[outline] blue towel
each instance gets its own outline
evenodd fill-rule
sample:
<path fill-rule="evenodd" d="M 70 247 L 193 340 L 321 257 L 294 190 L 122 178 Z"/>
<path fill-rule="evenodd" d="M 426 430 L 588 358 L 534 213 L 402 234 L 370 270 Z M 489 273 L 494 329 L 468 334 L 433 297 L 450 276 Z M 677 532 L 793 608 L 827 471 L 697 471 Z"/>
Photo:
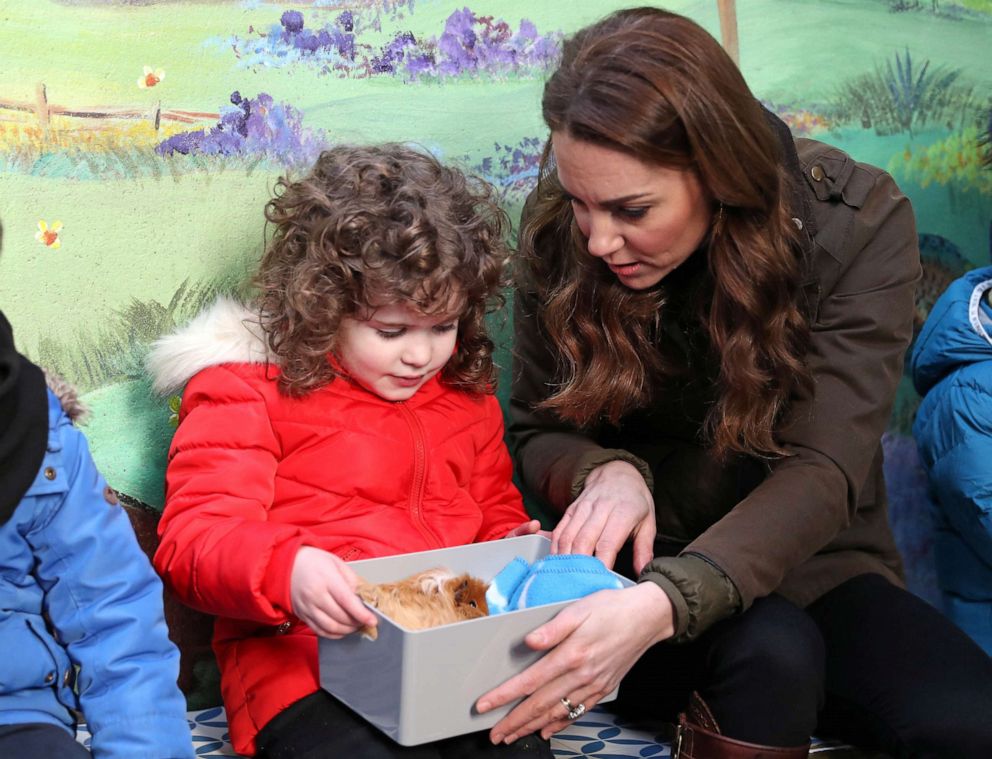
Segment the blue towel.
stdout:
<path fill-rule="evenodd" d="M 522 557 L 517 557 L 495 576 L 487 590 L 486 597 L 490 615 L 536 606 L 577 599 L 602 589 L 618 589 L 624 587 L 619 578 L 607 569 L 600 559 L 591 556 L 576 554 L 546 556 L 531 566 Z"/>

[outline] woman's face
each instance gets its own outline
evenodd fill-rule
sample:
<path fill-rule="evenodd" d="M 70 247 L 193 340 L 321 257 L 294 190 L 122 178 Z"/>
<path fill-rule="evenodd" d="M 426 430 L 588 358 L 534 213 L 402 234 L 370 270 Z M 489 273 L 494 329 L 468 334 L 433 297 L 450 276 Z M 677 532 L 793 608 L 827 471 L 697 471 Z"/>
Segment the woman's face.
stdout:
<path fill-rule="evenodd" d="M 589 253 L 602 260 L 624 285 L 635 290 L 651 288 L 681 264 L 697 249 L 706 235 L 711 221 L 710 202 L 695 171 L 675 169 L 644 162 L 628 154 L 555 131 L 552 140 L 559 180 L 571 203 L 577 225 L 586 239 Z"/>

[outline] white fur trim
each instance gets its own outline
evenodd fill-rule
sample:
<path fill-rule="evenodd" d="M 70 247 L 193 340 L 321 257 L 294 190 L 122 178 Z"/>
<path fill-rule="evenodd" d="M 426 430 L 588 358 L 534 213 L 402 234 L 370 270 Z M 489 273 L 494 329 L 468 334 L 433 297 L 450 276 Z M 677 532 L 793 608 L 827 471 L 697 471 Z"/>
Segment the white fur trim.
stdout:
<path fill-rule="evenodd" d="M 146 360 L 146 367 L 151 378 L 155 392 L 166 395 L 178 392 L 194 374 L 208 367 L 226 363 L 264 363 L 274 361 L 267 349 L 264 333 L 258 320 L 258 313 L 244 304 L 226 297 L 220 297 L 217 301 L 180 329 L 155 341 Z"/>

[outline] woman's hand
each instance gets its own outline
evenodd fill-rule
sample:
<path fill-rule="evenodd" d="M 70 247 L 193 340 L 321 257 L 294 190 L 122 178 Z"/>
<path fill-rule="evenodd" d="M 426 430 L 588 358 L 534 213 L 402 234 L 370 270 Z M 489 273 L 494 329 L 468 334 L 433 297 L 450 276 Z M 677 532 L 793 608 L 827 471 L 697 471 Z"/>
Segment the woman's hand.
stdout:
<path fill-rule="evenodd" d="M 303 546 L 297 551 L 291 573 L 291 601 L 294 614 L 320 635 L 330 638 L 340 638 L 365 626 L 375 627 L 378 619 L 362 602 L 355 592 L 359 579 L 346 563 L 334 554 L 313 547 Z"/>
<path fill-rule="evenodd" d="M 656 523 L 653 497 L 639 471 L 630 463 L 617 460 L 599 466 L 590 473 L 579 496 L 567 509 L 552 534 L 552 553 L 578 553 L 598 556 L 608 568 L 612 568 L 618 552 L 629 536 L 633 536 L 633 559 L 635 572 L 639 574 L 653 556 Z"/>
<path fill-rule="evenodd" d="M 521 736 L 539 730 L 545 739 L 568 725 L 567 710 L 560 700 L 565 697 L 575 706 L 581 703 L 588 710 L 619 685 L 620 681 L 649 647 L 674 633 L 672 606 L 667 596 L 655 583 L 646 582 L 620 590 L 604 590 L 581 599 L 566 607 L 553 619 L 530 633 L 525 639 L 526 644 L 536 650 L 553 649 L 527 669 L 481 697 L 475 705 L 480 714 L 520 698 L 527 697 L 492 728 L 490 736 L 493 743 L 509 743 Z"/>
<path fill-rule="evenodd" d="M 529 535 L 533 534 L 537 534 L 550 539 L 552 537 L 552 533 L 548 531 L 540 529 L 540 524 L 539 520 L 534 519 L 523 523 L 506 534 L 503 538 L 510 538 Z"/>

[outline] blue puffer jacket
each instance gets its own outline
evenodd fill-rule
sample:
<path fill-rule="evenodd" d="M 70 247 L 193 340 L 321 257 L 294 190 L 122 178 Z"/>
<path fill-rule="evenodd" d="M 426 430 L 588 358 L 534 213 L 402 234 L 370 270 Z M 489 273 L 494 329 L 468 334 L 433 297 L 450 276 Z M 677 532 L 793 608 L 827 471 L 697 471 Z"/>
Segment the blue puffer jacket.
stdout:
<path fill-rule="evenodd" d="M 193 757 L 193 752 L 183 696 L 176 686 L 179 652 L 168 639 L 162 604 L 162 585 L 136 541 L 127 516 L 94 465 L 85 440 L 62 409 L 57 397 L 49 390 L 49 431 L 47 449 L 39 474 L 0 531 L 0 724 L 49 723 L 74 731 L 73 710 L 82 710 L 93 736 L 91 749 L 95 757 Z"/>
<path fill-rule="evenodd" d="M 933 308 L 915 344 L 911 361 L 913 382 L 923 398 L 913 429 L 936 504 L 935 556 L 939 583 L 943 592 L 946 613 L 992 655 L 992 306 L 989 301 L 992 284 L 992 266 L 973 271 L 952 283 Z"/>

